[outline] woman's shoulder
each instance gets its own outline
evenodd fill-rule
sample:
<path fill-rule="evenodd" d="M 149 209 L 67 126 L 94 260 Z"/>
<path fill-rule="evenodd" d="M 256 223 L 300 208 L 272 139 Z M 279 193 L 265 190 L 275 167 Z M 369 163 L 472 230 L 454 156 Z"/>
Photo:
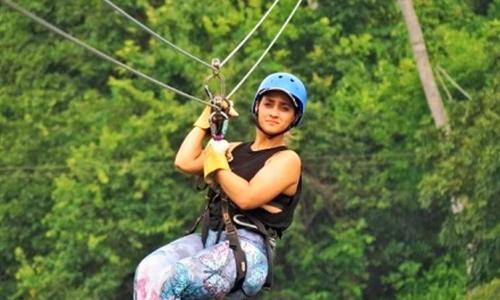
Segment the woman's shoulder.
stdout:
<path fill-rule="evenodd" d="M 300 155 L 295 151 L 291 149 L 287 149 L 280 152 L 284 155 L 289 159 L 295 160 L 299 162 L 301 161 Z"/>
<path fill-rule="evenodd" d="M 285 163 L 295 165 L 301 165 L 301 159 L 298 153 L 291 149 L 287 148 L 283 150 L 276 153 L 271 157 L 270 156 L 269 161 L 276 160 L 282 161 Z"/>

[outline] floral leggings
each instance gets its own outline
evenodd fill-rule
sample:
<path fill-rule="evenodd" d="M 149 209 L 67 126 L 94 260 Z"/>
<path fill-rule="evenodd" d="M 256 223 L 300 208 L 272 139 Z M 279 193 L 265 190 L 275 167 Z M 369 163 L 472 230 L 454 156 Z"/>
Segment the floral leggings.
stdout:
<path fill-rule="evenodd" d="M 236 266 L 233 252 L 230 248 L 226 235 L 222 232 L 219 240 L 216 244 L 217 232 L 210 231 L 204 248 L 200 234 L 191 234 L 176 240 L 154 251 L 141 261 L 136 271 L 134 283 L 134 300 L 141 300 L 208 299 L 221 299 L 227 296 L 234 284 L 236 277 Z M 229 295 L 229 299 L 243 299 L 247 296 L 252 296 L 258 293 L 264 284 L 268 270 L 265 243 L 261 235 L 245 229 L 238 229 L 241 246 L 246 254 L 247 268 L 246 277 L 243 284 L 243 291 L 238 291 Z"/>

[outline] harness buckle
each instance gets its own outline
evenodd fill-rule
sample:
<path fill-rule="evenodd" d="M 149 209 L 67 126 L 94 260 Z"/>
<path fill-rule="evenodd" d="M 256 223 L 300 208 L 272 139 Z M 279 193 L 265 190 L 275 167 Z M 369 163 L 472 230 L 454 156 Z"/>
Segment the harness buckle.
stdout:
<path fill-rule="evenodd" d="M 246 217 L 242 214 L 235 214 L 233 217 L 233 221 L 237 224 L 241 226 L 255 230 L 258 230 L 258 227 L 254 224 L 245 221 L 240 219 Z"/>
<path fill-rule="evenodd" d="M 276 238 L 273 237 L 269 237 L 268 240 L 270 246 L 272 250 L 274 250 L 276 246 Z"/>

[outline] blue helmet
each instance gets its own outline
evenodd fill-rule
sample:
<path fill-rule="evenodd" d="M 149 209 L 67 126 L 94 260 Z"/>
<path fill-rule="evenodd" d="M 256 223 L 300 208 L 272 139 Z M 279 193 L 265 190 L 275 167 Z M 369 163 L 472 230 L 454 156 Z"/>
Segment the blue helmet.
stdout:
<path fill-rule="evenodd" d="M 302 81 L 295 76 L 291 74 L 283 72 L 279 72 L 271 74 L 264 79 L 259 86 L 252 105 L 252 112 L 255 118 L 257 117 L 257 103 L 264 94 L 270 91 L 277 90 L 284 92 L 290 97 L 296 109 L 297 113 L 296 119 L 294 121 L 291 125 L 291 127 L 298 125 L 305 111 L 307 100 L 307 91 Z"/>

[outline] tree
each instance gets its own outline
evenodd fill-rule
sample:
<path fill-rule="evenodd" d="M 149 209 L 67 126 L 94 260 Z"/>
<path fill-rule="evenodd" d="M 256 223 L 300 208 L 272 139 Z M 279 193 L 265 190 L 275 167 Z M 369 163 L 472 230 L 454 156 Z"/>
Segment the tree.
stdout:
<path fill-rule="evenodd" d="M 425 41 L 421 30 L 420 25 L 411 0 L 399 0 L 399 4 L 407 27 L 415 59 L 419 72 L 421 82 L 425 92 L 428 104 L 433 116 L 435 124 L 439 128 L 446 125 L 447 121 L 446 112 L 441 99 L 432 71 L 431 65 L 430 65 L 425 45 Z"/>

